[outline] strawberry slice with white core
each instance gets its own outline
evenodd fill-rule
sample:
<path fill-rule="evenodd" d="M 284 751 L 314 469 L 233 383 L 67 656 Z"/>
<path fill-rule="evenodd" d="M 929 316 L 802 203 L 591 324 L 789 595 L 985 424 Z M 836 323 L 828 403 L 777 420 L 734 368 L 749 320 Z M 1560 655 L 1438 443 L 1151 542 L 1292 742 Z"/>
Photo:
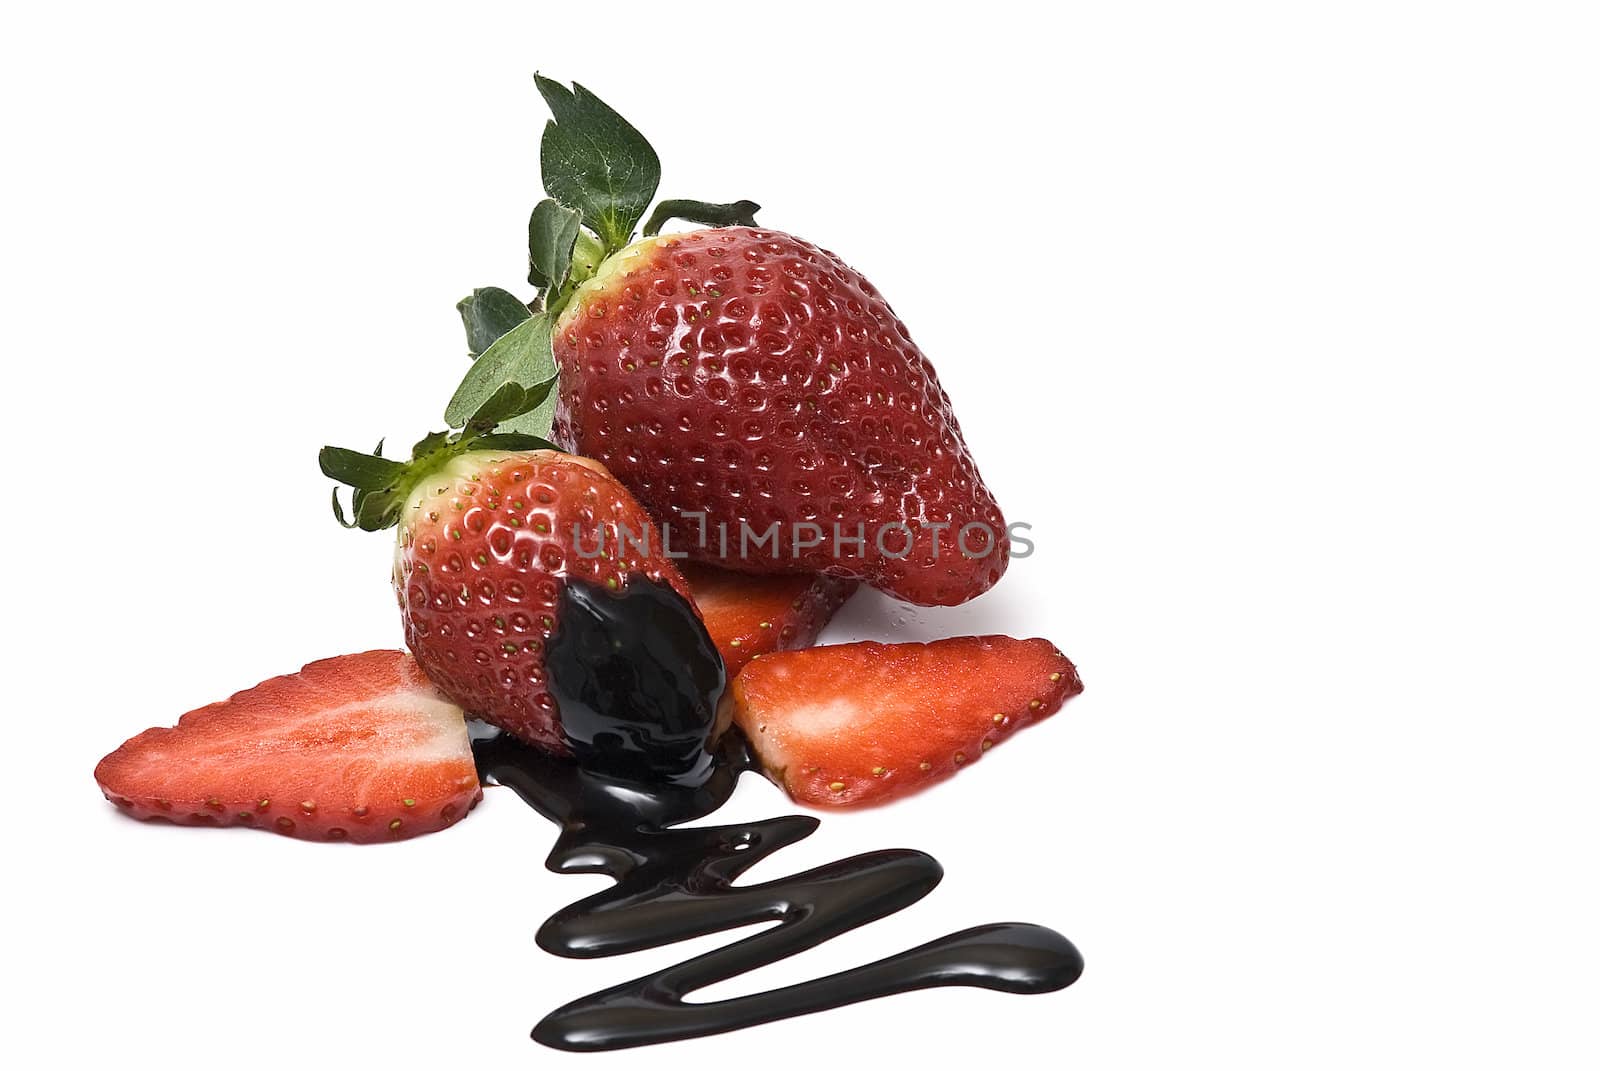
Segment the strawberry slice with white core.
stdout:
<path fill-rule="evenodd" d="M 122 745 L 98 764 L 94 776 L 108 799 L 134 818 L 159 818 L 186 825 L 249 826 L 308 840 L 370 842 L 397 840 L 442 829 L 462 817 L 481 797 L 462 710 L 439 694 L 408 653 L 382 650 L 325 659 L 183 715 L 174 728 L 150 728 Z"/>
<path fill-rule="evenodd" d="M 745 732 L 767 775 L 798 802 L 818 807 L 843 807 L 884 802 L 916 791 L 972 763 L 1017 730 L 1052 714 L 1083 688 L 1073 664 L 1047 640 L 986 636 L 902 644 L 864 642 L 768 654 L 746 666 L 724 696 L 725 712 Z"/>

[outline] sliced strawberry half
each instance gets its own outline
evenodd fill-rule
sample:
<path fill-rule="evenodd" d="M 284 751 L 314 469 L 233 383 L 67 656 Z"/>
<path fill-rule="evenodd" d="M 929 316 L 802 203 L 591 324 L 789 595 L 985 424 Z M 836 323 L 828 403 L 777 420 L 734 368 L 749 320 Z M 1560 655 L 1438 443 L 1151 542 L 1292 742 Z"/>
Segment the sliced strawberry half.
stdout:
<path fill-rule="evenodd" d="M 957 771 L 1021 728 L 1051 715 L 1083 688 L 1073 664 L 1047 640 L 987 636 L 947 639 L 925 644 L 856 643 L 772 654 L 748 665 L 732 684 L 722 702 L 750 741 L 767 775 L 797 801 L 814 806 L 841 807 L 884 802 L 916 791 Z"/>
<path fill-rule="evenodd" d="M 723 658 L 730 680 L 750 659 L 776 651 L 809 647 L 836 611 L 856 589 L 856 582 L 818 575 L 796 574 L 750 575 L 694 563 L 683 563 L 682 570 L 708 631 Z"/>
<path fill-rule="evenodd" d="M 462 710 L 438 693 L 409 654 L 383 650 L 324 659 L 182 716 L 175 728 L 149 728 L 100 761 L 94 775 L 106 797 L 130 815 L 192 825 L 246 825 L 309 840 L 389 841 L 435 831 L 453 823 L 481 798 Z"/>

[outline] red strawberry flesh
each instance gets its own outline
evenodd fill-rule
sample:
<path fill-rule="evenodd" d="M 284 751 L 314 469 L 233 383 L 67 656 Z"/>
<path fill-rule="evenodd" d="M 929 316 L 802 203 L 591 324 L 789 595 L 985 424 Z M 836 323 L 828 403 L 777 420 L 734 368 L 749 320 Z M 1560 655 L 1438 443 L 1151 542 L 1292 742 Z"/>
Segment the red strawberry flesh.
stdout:
<path fill-rule="evenodd" d="M 149 728 L 100 761 L 94 775 L 106 797 L 129 815 L 194 825 L 249 826 L 308 840 L 391 841 L 443 829 L 462 817 L 481 797 L 462 711 L 440 694 L 405 652 L 380 650 L 322 660 L 181 716 L 175 728 Z"/>
<path fill-rule="evenodd" d="M 947 639 L 925 644 L 857 643 L 770 654 L 748 665 L 732 684 L 723 702 L 752 745 L 767 775 L 799 802 L 820 807 L 841 807 L 884 802 L 916 791 L 969 765 L 1019 729 L 1050 716 L 1083 686 L 1072 663 L 1046 640 L 988 636 Z"/>

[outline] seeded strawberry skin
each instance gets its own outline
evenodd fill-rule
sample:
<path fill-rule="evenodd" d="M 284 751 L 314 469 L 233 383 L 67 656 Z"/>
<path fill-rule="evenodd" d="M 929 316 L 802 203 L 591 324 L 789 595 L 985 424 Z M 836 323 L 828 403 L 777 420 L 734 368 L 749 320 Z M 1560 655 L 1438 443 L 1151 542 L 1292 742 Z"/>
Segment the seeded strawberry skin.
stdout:
<path fill-rule="evenodd" d="M 681 570 L 695 596 L 695 601 L 711 637 L 722 656 L 730 680 L 752 659 L 776 651 L 810 647 L 834 614 L 853 593 L 857 583 L 817 574 L 777 574 L 760 576 L 734 572 L 701 563 L 683 563 Z"/>
<path fill-rule="evenodd" d="M 409 648 L 440 690 L 469 712 L 557 755 L 571 752 L 561 733 L 558 704 L 548 690 L 544 649 L 556 627 L 557 600 L 569 576 L 618 590 L 634 575 L 668 583 L 693 604 L 691 591 L 666 553 L 651 519 L 631 494 L 596 462 L 553 451 L 514 452 L 472 451 L 452 459 L 415 488 L 401 517 L 393 577 Z"/>
<path fill-rule="evenodd" d="M 873 285 L 826 250 L 784 233 L 730 226 L 641 240 L 612 257 L 577 291 L 554 328 L 553 350 L 562 374 L 553 434 L 562 445 L 600 460 L 663 521 L 703 512 L 712 534 L 724 523 L 736 543 L 725 555 L 718 534 L 701 546 L 693 519 L 677 524 L 690 557 L 749 572 L 819 572 L 868 583 L 911 603 L 948 605 L 966 601 L 993 586 L 1007 566 L 1006 521 L 977 470 L 935 371 Z M 745 528 L 758 537 L 777 523 L 779 546 L 742 558 L 736 541 Z M 795 535 L 796 522 L 821 525 L 824 543 L 807 548 L 811 530 Z M 864 547 L 842 541 L 864 534 Z"/>
<path fill-rule="evenodd" d="M 441 830 L 459 821 L 481 798 L 462 711 L 439 694 L 410 656 L 401 651 L 372 651 L 319 661 L 183 715 L 174 727 L 149 729 L 127 741 L 98 764 L 93 775 L 106 798 L 130 817 L 195 826 L 245 826 L 304 840 L 361 843 L 391 842 Z"/>
<path fill-rule="evenodd" d="M 1084 688 L 1074 665 L 1046 640 L 983 636 L 904 644 L 864 642 L 769 654 L 747 666 L 730 687 L 723 703 L 754 749 L 767 776 L 798 802 L 818 808 L 844 808 L 882 803 L 908 795 L 955 774 L 1022 728 L 1048 717 Z"/>

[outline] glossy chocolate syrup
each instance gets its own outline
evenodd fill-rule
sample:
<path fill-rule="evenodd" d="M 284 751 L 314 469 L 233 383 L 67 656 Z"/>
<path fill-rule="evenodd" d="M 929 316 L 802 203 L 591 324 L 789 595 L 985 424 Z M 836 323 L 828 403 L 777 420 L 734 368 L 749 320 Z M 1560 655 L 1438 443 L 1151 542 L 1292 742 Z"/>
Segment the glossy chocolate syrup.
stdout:
<path fill-rule="evenodd" d="M 548 640 L 545 667 L 549 691 L 557 703 L 564 737 L 581 766 L 638 781 L 660 781 L 690 787 L 704 783 L 715 769 L 710 745 L 717 705 L 725 686 L 725 666 L 696 611 L 672 588 L 633 574 L 619 593 L 582 581 L 568 580 L 556 607 L 557 629 Z"/>
<path fill-rule="evenodd" d="M 781 989 L 706 1003 L 687 1003 L 687 994 L 786 957 L 906 907 L 932 891 L 944 873 L 934 858 L 911 849 L 869 852 L 774 881 L 735 887 L 736 879 L 759 860 L 810 835 L 820 825 L 815 817 L 790 816 L 736 825 L 672 828 L 714 812 L 753 762 L 740 733 L 728 731 L 712 751 L 704 747 L 715 705 L 685 701 L 693 682 L 723 681 L 719 657 L 714 675 L 706 671 L 698 640 L 674 649 L 673 660 L 640 672 L 615 662 L 609 671 L 555 653 L 573 620 L 570 652 L 661 652 L 669 649 L 639 633 L 661 629 L 674 602 L 703 637 L 703 626 L 671 591 L 634 576 L 621 596 L 578 584 L 559 614 L 547 669 L 553 688 L 588 697 L 583 729 L 568 734 L 588 740 L 578 762 L 555 758 L 502 734 L 477 739 L 473 748 L 481 778 L 509 787 L 562 830 L 546 864 L 557 873 L 605 873 L 617 883 L 554 914 L 535 935 L 539 946 L 558 956 L 585 958 L 623 954 L 755 923 L 779 923 L 710 953 L 573 1001 L 546 1016 L 531 1033 L 542 1044 L 573 1051 L 607 1050 L 699 1037 L 921 988 L 962 984 L 1015 993 L 1040 993 L 1067 987 L 1080 976 L 1084 963 L 1074 946 L 1059 933 L 1027 923 L 996 923 L 964 930 L 860 967 Z M 696 719 L 704 722 L 699 755 L 688 746 Z M 626 695 L 628 679 L 650 690 L 648 694 Z M 672 714 L 658 734 L 650 719 Z"/>

